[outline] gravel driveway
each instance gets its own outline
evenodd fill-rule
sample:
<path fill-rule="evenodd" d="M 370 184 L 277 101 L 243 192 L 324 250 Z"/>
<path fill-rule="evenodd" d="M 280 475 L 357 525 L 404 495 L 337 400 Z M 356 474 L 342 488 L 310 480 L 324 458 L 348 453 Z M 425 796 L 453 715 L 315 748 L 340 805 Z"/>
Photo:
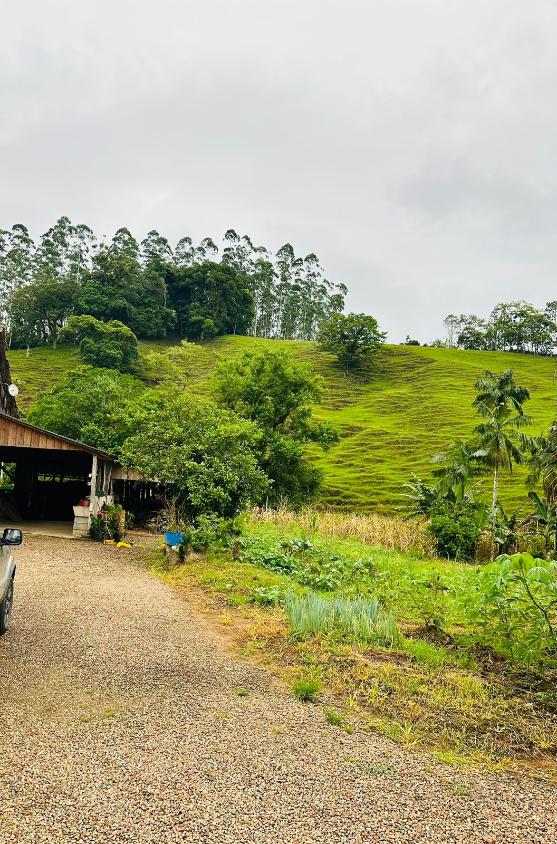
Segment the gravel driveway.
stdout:
<path fill-rule="evenodd" d="M 230 842 L 237 844 L 335 842 L 510 842 L 550 842 L 557 839 L 556 788 L 445 768 L 420 755 L 405 752 L 382 738 L 356 731 L 353 736 L 325 723 L 320 707 L 301 703 L 275 685 L 268 673 L 230 657 L 177 594 L 136 565 L 131 557 L 90 543 L 32 537 L 19 552 L 16 604 L 11 633 L 0 642 L 0 841 L 26 844 L 76 842 L 151 844 Z"/>

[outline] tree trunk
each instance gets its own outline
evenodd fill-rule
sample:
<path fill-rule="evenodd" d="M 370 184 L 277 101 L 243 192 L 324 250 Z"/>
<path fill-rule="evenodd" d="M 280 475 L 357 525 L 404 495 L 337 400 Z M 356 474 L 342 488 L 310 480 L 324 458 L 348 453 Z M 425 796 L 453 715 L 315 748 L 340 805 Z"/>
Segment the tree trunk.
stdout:
<path fill-rule="evenodd" d="M 492 560 L 495 555 L 495 545 L 496 547 L 495 539 L 497 515 L 498 494 L 499 478 L 499 468 L 498 463 L 496 460 L 494 471 L 493 489 L 492 506 Z"/>
<path fill-rule="evenodd" d="M 8 391 L 8 387 L 12 382 L 10 368 L 6 353 L 5 329 L 0 328 L 0 411 L 16 418 L 19 418 L 19 415 L 16 403 L 15 398 L 10 395 Z"/>

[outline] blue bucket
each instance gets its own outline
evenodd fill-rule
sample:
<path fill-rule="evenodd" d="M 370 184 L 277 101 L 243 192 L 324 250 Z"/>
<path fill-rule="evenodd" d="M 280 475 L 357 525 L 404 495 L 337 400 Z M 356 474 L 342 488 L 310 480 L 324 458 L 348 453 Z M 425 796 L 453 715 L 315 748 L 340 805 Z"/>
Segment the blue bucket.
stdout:
<path fill-rule="evenodd" d="M 164 535 L 166 544 L 173 547 L 181 544 L 183 537 L 183 532 L 166 531 Z"/>

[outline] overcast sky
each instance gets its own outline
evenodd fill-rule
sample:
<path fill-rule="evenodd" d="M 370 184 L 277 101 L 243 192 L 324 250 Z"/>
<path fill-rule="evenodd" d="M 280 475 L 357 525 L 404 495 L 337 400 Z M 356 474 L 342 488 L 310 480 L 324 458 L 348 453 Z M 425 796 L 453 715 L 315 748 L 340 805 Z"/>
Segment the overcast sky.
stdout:
<path fill-rule="evenodd" d="M 298 253 L 317 252 L 329 277 L 349 285 L 349 309 L 374 313 L 396 343 L 409 333 L 425 341 L 443 334 L 442 320 L 449 311 L 487 313 L 497 301 L 525 298 L 539 305 L 557 297 L 557 6 L 555 0 L 193 0 L 96 0 L 87 4 L 60 0 L 0 0 L 0 228 L 22 221 L 38 236 L 63 213 L 108 235 L 124 224 L 140 237 L 154 227 L 174 241 L 182 235 L 218 237 L 230 226 L 273 249 L 290 240 Z"/>

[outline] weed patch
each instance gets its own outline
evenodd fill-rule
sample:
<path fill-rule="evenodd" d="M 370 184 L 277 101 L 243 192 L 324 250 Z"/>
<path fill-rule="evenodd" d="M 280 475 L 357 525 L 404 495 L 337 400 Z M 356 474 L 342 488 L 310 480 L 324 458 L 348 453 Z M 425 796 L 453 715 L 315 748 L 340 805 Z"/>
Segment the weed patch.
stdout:
<path fill-rule="evenodd" d="M 321 684 L 318 680 L 310 678 L 303 678 L 296 681 L 292 685 L 292 689 L 295 696 L 302 702 L 313 702 L 321 688 Z"/>

